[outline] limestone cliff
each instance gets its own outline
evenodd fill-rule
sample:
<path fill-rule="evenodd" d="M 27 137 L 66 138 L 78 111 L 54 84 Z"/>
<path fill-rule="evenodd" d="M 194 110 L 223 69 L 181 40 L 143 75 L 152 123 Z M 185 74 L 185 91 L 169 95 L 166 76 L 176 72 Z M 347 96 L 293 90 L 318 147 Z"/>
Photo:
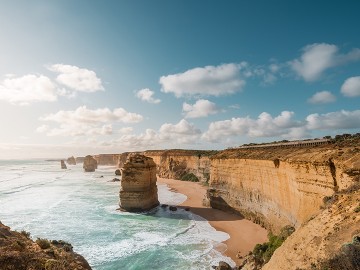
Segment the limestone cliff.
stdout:
<path fill-rule="evenodd" d="M 72 250 L 72 246 L 70 244 L 63 241 L 49 241 L 45 239 L 39 239 L 35 242 L 30 239 L 29 233 L 23 231 L 20 233 L 15 231 L 11 231 L 9 227 L 5 226 L 0 221 L 0 269 L 5 270 L 15 270 L 46 269 L 67 270 L 71 269 L 86 270 L 91 270 L 91 268 L 84 258 Z"/>
<path fill-rule="evenodd" d="M 239 213 L 261 224 L 275 232 L 286 225 L 291 225 L 297 228 L 312 216 L 318 212 L 323 203 L 324 197 L 333 195 L 335 191 L 345 189 L 354 183 L 360 168 L 360 149 L 351 147 L 341 149 L 334 146 L 322 146 L 314 148 L 307 147 L 301 148 L 293 148 L 234 149 L 222 151 L 211 158 L 210 187 L 207 196 L 212 207 Z"/>
<path fill-rule="evenodd" d="M 97 167 L 97 162 L 91 155 L 87 155 L 84 160 L 83 167 L 85 172 L 94 172 Z"/>
<path fill-rule="evenodd" d="M 93 156 L 97 162 L 98 165 L 107 165 L 114 166 L 118 164 L 118 159 L 119 161 L 120 154 L 100 154 Z"/>
<path fill-rule="evenodd" d="M 339 192 L 328 198 L 328 201 L 320 214 L 312 218 L 299 227 L 296 232 L 288 238 L 282 246 L 277 249 L 271 259 L 262 269 L 265 270 L 271 270 L 275 269 L 280 270 L 321 270 L 325 269 L 338 270 L 360 270 L 360 198 L 359 183 L 353 187 L 347 190 Z"/>
<path fill-rule="evenodd" d="M 76 163 L 83 163 L 85 158 L 86 157 L 76 157 L 75 159 Z"/>
<path fill-rule="evenodd" d="M 166 178 L 177 179 L 181 179 L 184 175 L 192 173 L 202 182 L 208 182 L 210 175 L 210 156 L 216 153 L 217 151 L 188 150 L 180 150 L 174 149 L 172 150 L 150 150 L 142 152 L 126 153 L 121 154 L 119 157 L 118 167 L 122 168 L 128 156 L 132 154 L 137 153 L 145 155 L 153 159 L 157 166 L 157 174 L 161 177 Z"/>
<path fill-rule="evenodd" d="M 147 157 L 138 154 L 129 156 L 129 157 L 122 169 L 122 176 L 120 194 L 120 208 L 127 211 L 135 212 L 148 210 L 159 205 L 156 181 L 157 181 L 156 174 L 156 165 L 151 157 Z"/>

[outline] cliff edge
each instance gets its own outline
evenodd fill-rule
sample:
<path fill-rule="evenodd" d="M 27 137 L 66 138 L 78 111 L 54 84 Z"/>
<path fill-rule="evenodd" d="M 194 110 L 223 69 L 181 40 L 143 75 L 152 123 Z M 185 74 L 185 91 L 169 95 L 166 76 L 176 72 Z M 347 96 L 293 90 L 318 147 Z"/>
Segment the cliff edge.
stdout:
<path fill-rule="evenodd" d="M 74 252 L 71 245 L 63 241 L 49 241 L 45 239 L 39 239 L 34 242 L 30 238 L 30 234 L 24 231 L 20 233 L 12 230 L 0 222 L 0 269 L 5 270 L 30 270 L 28 269 L 63 270 L 75 269 L 82 270 L 91 270 L 91 268 L 85 259 L 80 255 Z"/>

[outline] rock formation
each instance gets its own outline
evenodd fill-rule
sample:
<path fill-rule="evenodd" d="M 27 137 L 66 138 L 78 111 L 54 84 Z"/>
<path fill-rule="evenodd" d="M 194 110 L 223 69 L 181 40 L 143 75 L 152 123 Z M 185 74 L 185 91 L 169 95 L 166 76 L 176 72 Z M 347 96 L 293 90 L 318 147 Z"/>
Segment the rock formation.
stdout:
<path fill-rule="evenodd" d="M 141 154 L 153 158 L 153 159 L 157 166 L 157 174 L 161 177 L 175 179 L 181 179 L 186 176 L 190 174 L 194 175 L 202 182 L 208 182 L 210 177 L 210 156 L 218 152 L 216 151 L 188 150 L 177 150 L 150 150 L 142 152 L 127 152 L 119 155 L 118 167 L 122 168 L 126 161 L 128 156 L 136 154 Z"/>
<path fill-rule="evenodd" d="M 156 174 L 156 165 L 152 158 L 137 154 L 128 158 L 128 161 L 124 165 L 122 171 L 122 176 L 120 194 L 120 209 L 135 212 L 148 210 L 159 205 L 156 181 L 157 181 Z"/>
<path fill-rule="evenodd" d="M 67 169 L 67 167 L 64 161 L 65 160 L 61 160 L 61 169 Z"/>
<path fill-rule="evenodd" d="M 63 241 L 51 241 L 44 239 L 39 239 L 35 242 L 30 239 L 30 234 L 24 231 L 20 233 L 15 231 L 11 231 L 9 227 L 5 226 L 0 221 L 0 269 L 16 269 L 21 270 L 34 269 L 50 269 L 65 270 L 74 269 L 91 270 L 91 268 L 84 258 L 80 255 L 74 252 L 71 245 Z"/>
<path fill-rule="evenodd" d="M 121 174 L 121 173 L 120 169 L 116 169 L 115 171 L 115 175 L 120 176 Z"/>
<path fill-rule="evenodd" d="M 74 157 L 75 156 L 72 156 L 67 159 L 67 164 L 72 165 L 76 165 L 76 161 Z"/>
<path fill-rule="evenodd" d="M 86 173 L 87 172 L 94 172 L 97 167 L 97 162 L 91 155 L 87 155 L 84 160 L 83 167 Z"/>
<path fill-rule="evenodd" d="M 76 160 L 77 165 L 79 163 L 83 163 L 85 158 L 86 157 L 76 157 L 75 162 Z"/>
<path fill-rule="evenodd" d="M 93 156 L 96 160 L 99 166 L 100 165 L 108 165 L 113 166 L 118 164 L 118 159 L 119 161 L 120 154 L 98 154 Z"/>

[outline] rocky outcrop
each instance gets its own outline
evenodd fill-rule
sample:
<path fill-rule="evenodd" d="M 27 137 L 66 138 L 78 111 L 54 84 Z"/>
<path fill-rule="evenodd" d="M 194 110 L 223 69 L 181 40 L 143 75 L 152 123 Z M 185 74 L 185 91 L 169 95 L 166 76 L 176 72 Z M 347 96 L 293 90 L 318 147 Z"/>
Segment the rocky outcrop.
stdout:
<path fill-rule="evenodd" d="M 136 212 L 148 210 L 159 205 L 156 181 L 157 181 L 156 174 L 156 165 L 152 158 L 137 154 L 129 157 L 127 162 L 124 165 L 122 169 L 122 176 L 120 194 L 120 209 L 133 212 Z"/>
<path fill-rule="evenodd" d="M 120 169 L 116 169 L 115 171 L 115 175 L 120 176 L 121 174 L 121 173 Z"/>
<path fill-rule="evenodd" d="M 76 165 L 76 161 L 74 157 L 75 156 L 72 156 L 68 158 L 66 162 L 68 163 L 66 164 L 72 165 Z"/>
<path fill-rule="evenodd" d="M 9 227 L 5 226 L 0 221 L 0 269 L 7 270 L 17 269 L 15 270 L 46 269 L 67 270 L 69 269 L 90 270 L 91 268 L 84 258 L 80 255 L 74 252 L 71 245 L 63 241 L 49 241 L 45 239 L 39 239 L 35 242 L 30 239 L 30 234 L 24 231 L 20 233 L 15 231 L 11 231 Z"/>
<path fill-rule="evenodd" d="M 91 155 L 87 155 L 84 160 L 83 167 L 85 172 L 94 172 L 97 167 L 97 162 Z"/>
<path fill-rule="evenodd" d="M 61 160 L 61 169 L 67 169 L 67 167 L 64 161 L 65 160 Z"/>
<path fill-rule="evenodd" d="M 177 179 L 181 179 L 186 176 L 192 174 L 196 176 L 201 182 L 208 182 L 210 178 L 210 156 L 218 152 L 216 151 L 190 150 L 179 150 L 176 149 L 172 150 L 150 150 L 142 152 L 135 152 L 133 153 L 129 152 L 121 154 L 119 157 L 118 167 L 122 168 L 128 156 L 136 153 L 141 154 L 153 158 L 153 159 L 157 166 L 157 174 L 161 177 L 166 178 Z"/>
<path fill-rule="evenodd" d="M 118 163 L 119 158 L 120 154 L 101 154 L 93 156 L 97 162 L 98 166 L 99 165 L 116 166 Z"/>
<path fill-rule="evenodd" d="M 345 189 L 354 183 L 356 176 L 351 175 L 359 174 L 360 162 L 360 150 L 352 148 L 344 149 L 339 149 L 335 147 L 325 146 L 314 148 L 262 149 L 241 150 L 237 149 L 223 151 L 211 158 L 210 186 L 208 192 L 208 202 L 212 207 L 228 211 L 237 212 L 254 221 L 261 224 L 276 233 L 284 226 L 289 225 L 297 228 L 312 216 L 318 213 L 325 197 L 333 195 L 335 191 Z"/>
<path fill-rule="evenodd" d="M 275 269 L 280 270 L 297 269 L 308 270 L 319 269 L 343 270 L 347 269 L 356 270 L 360 269 L 360 188 L 358 184 L 344 191 L 338 192 L 328 199 L 320 214 L 311 218 L 297 229 L 283 244 L 276 250 L 271 259 L 262 269 L 265 270 L 271 270 Z"/>

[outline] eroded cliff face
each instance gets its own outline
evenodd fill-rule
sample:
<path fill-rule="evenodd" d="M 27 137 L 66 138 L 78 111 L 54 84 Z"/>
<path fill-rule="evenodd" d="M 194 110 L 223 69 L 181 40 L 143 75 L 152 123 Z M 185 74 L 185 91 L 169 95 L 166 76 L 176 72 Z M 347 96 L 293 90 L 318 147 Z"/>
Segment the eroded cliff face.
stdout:
<path fill-rule="evenodd" d="M 355 184 L 352 188 L 337 193 L 331 197 L 319 214 L 300 226 L 297 231 L 288 238 L 283 245 L 276 250 L 271 259 L 262 269 L 265 270 L 287 270 L 291 269 L 308 270 L 321 270 L 325 269 L 340 270 L 360 270 L 360 197 L 359 184 Z"/>
<path fill-rule="evenodd" d="M 100 154 L 93 156 L 95 160 L 96 160 L 98 165 L 102 165 L 115 166 L 119 163 L 118 162 L 120 154 Z"/>
<path fill-rule="evenodd" d="M 97 162 L 92 156 L 88 155 L 84 158 L 83 167 L 84 171 L 87 172 L 94 172 L 96 168 L 97 170 L 97 164 L 98 166 Z"/>
<path fill-rule="evenodd" d="M 127 211 L 136 212 L 148 210 L 159 205 L 156 181 L 157 181 L 156 174 L 156 165 L 152 159 L 152 158 L 141 155 L 133 155 L 128 158 L 122 169 L 122 176 L 120 194 L 120 208 Z"/>
<path fill-rule="evenodd" d="M 318 212 L 323 203 L 324 197 L 333 195 L 335 191 L 345 189 L 354 183 L 356 176 L 356 171 L 360 166 L 360 156 L 359 151 L 352 148 L 340 149 L 328 146 L 314 148 L 264 149 L 241 150 L 237 149 L 223 151 L 211 158 L 210 185 L 208 196 L 209 202 L 212 207 L 224 210 L 238 212 L 276 233 L 283 227 L 287 225 L 298 227 Z"/>
<path fill-rule="evenodd" d="M 179 179 L 183 176 L 190 173 L 194 174 L 201 182 L 208 182 L 210 178 L 210 156 L 217 151 L 186 150 L 149 150 L 142 152 L 132 152 L 124 153 L 120 155 L 118 164 L 119 168 L 122 168 L 128 156 L 138 153 L 152 158 L 157 166 L 157 173 L 160 177 L 174 179 Z"/>

